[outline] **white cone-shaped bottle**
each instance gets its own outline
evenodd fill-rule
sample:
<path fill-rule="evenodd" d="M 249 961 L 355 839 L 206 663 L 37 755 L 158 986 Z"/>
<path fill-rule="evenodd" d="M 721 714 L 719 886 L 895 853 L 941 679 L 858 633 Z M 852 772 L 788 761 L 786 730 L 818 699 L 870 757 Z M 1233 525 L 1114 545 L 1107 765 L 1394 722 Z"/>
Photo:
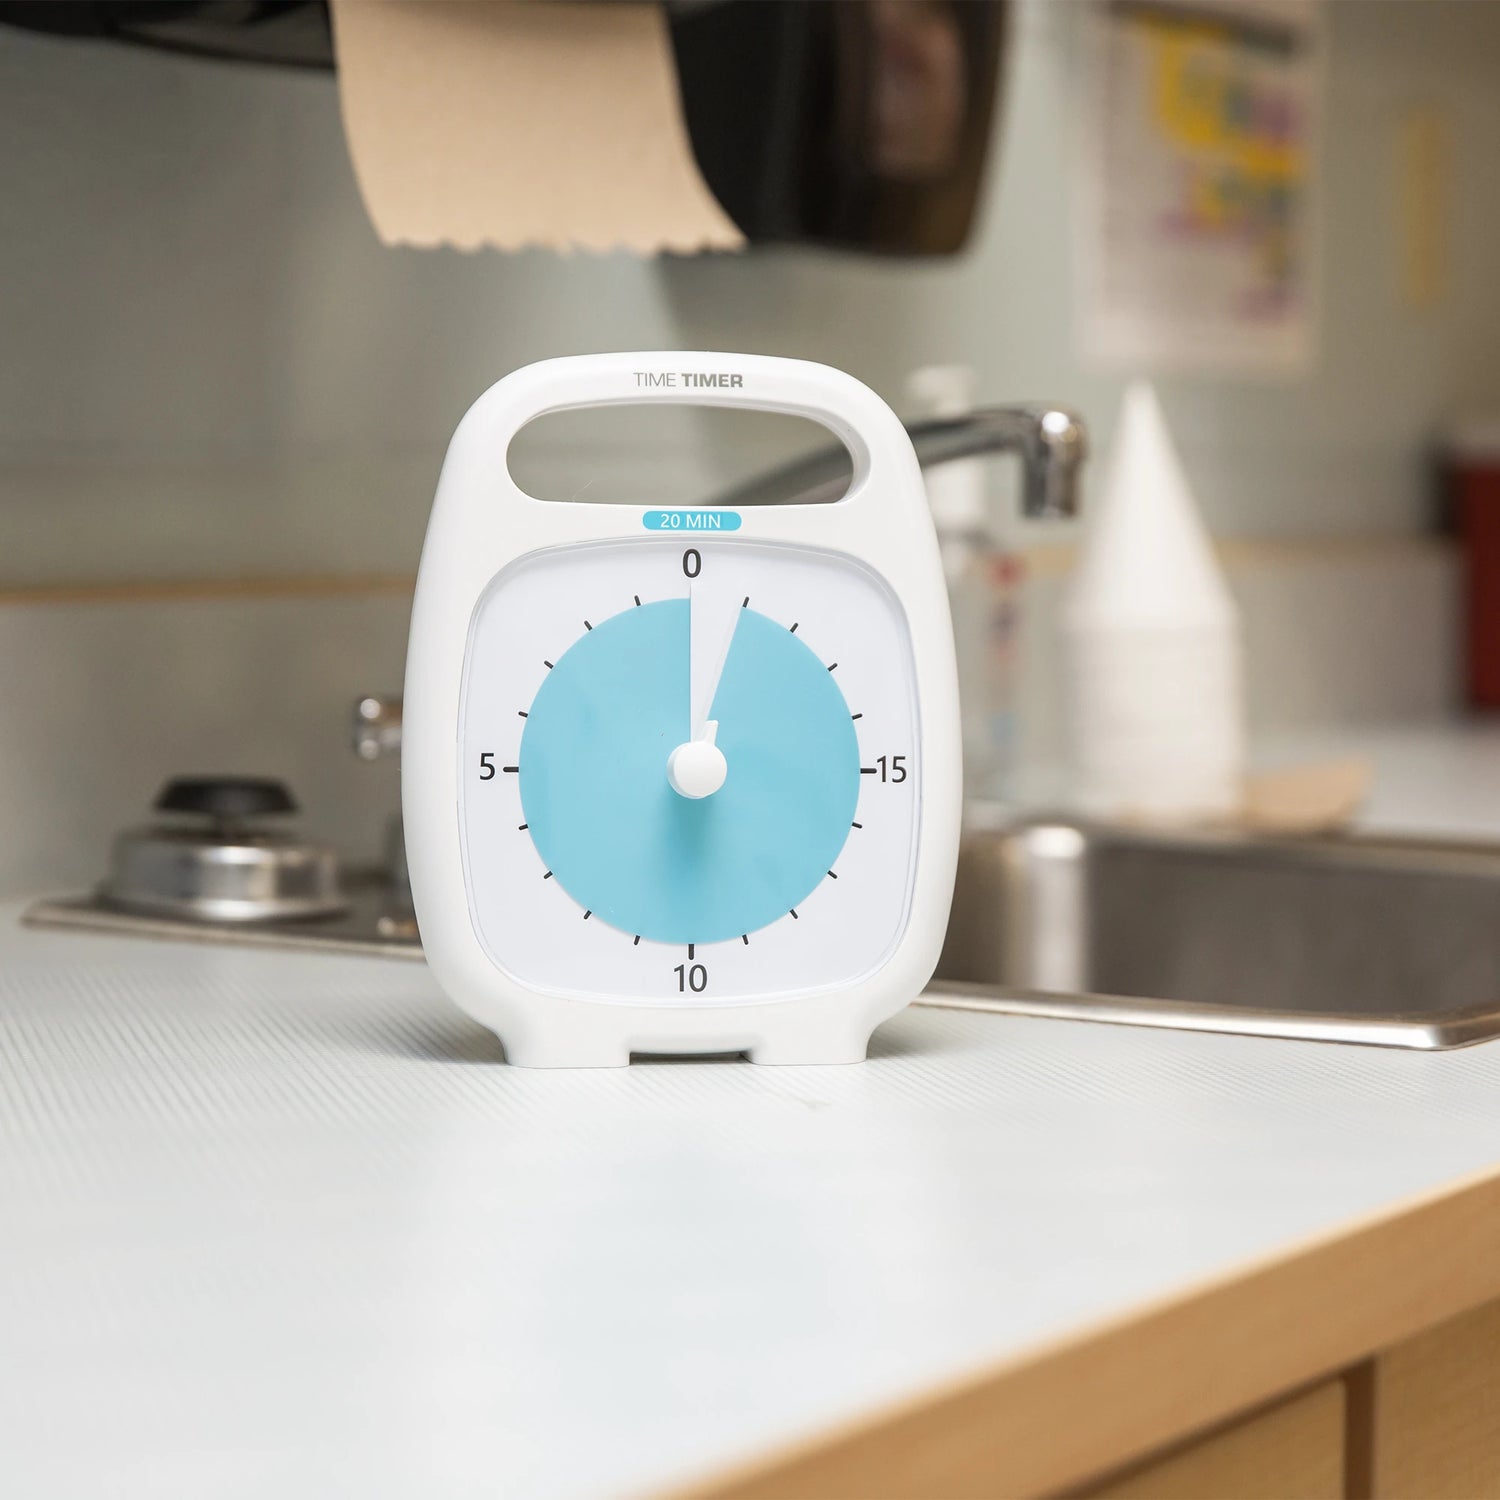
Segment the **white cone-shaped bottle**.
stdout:
<path fill-rule="evenodd" d="M 1102 490 L 1092 508 L 1063 615 L 1068 654 L 1074 768 L 1081 804 L 1100 815 L 1187 821 L 1232 815 L 1241 801 L 1244 741 L 1239 628 L 1236 610 L 1188 487 L 1152 386 L 1137 381 L 1128 388 Z"/>

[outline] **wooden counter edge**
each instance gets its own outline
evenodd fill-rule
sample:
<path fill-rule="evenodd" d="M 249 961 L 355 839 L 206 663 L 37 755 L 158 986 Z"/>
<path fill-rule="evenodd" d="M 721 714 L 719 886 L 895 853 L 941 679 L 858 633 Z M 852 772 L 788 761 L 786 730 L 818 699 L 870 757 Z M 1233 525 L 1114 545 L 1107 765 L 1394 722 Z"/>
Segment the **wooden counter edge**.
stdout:
<path fill-rule="evenodd" d="M 1500 1164 L 1394 1205 L 947 1385 L 671 1492 L 673 1500 L 876 1500 L 886 1497 L 1039 1496 L 1079 1484 L 1365 1358 L 1427 1328 L 1500 1296 L 1500 1169 Z"/>

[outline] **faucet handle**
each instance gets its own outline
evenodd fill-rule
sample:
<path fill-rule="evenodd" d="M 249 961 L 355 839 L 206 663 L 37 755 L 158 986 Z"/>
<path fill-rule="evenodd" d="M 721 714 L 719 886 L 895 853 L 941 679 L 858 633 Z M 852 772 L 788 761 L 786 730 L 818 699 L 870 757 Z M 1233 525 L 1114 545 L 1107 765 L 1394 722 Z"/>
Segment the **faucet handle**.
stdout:
<path fill-rule="evenodd" d="M 357 700 L 353 708 L 351 742 L 355 756 L 368 762 L 399 754 L 401 748 L 403 699 L 365 696 Z"/>
<path fill-rule="evenodd" d="M 1075 516 L 1078 512 L 1080 471 L 1089 454 L 1087 429 L 1082 418 L 1070 409 L 1058 406 L 1043 406 L 1036 409 L 1035 450 L 1022 449 L 1025 459 L 1025 491 L 1023 495 L 1023 510 L 1029 516 L 1038 518 Z"/>

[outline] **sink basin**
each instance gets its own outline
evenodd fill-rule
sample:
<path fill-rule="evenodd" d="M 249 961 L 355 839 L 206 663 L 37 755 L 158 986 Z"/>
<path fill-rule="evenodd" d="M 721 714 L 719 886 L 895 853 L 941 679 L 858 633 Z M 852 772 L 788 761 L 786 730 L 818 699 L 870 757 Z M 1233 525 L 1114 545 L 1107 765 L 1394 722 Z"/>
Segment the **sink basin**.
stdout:
<path fill-rule="evenodd" d="M 1500 848 L 1361 837 L 1277 838 L 1222 834 L 1158 834 L 1055 820 L 974 828 L 965 839 L 947 942 L 925 1003 L 1098 1021 L 1428 1049 L 1465 1045 L 1500 1035 Z"/>

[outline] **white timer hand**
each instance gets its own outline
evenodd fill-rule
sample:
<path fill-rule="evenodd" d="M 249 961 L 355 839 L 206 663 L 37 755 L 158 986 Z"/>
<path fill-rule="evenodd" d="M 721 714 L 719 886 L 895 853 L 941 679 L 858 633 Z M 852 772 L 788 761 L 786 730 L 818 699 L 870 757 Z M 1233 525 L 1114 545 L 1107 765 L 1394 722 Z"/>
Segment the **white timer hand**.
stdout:
<path fill-rule="evenodd" d="M 693 740 L 712 739 L 707 730 L 713 702 L 741 611 L 739 602 L 721 589 L 706 593 L 690 582 L 688 589 L 690 620 L 689 665 L 689 733 Z"/>
<path fill-rule="evenodd" d="M 697 799 L 710 795 L 721 787 L 727 775 L 727 762 L 716 744 L 717 722 L 708 717 L 740 615 L 740 606 L 721 590 L 702 598 L 690 582 L 688 594 L 690 617 L 689 660 L 689 740 L 675 748 L 668 759 L 667 780 L 681 796 Z"/>

